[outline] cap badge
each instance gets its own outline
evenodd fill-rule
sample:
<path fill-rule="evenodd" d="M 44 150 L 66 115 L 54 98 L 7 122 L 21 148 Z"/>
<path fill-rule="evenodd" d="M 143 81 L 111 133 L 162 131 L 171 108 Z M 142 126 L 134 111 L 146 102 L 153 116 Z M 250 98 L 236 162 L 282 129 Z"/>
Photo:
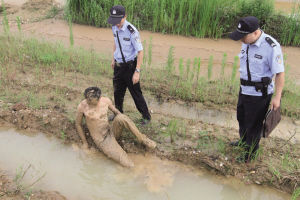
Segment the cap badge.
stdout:
<path fill-rule="evenodd" d="M 113 10 L 112 13 L 114 16 L 116 14 L 116 10 Z"/>
<path fill-rule="evenodd" d="M 239 30 L 241 28 L 241 24 L 239 22 L 238 26 Z"/>

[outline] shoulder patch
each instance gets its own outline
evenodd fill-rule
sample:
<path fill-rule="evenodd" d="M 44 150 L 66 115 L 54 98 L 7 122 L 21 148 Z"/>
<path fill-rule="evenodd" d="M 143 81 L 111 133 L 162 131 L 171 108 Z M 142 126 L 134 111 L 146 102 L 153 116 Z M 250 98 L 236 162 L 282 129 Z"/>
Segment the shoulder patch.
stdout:
<path fill-rule="evenodd" d="M 133 34 L 135 31 L 132 26 L 128 25 L 127 27 L 131 34 Z"/>
<path fill-rule="evenodd" d="M 269 37 L 266 37 L 265 39 L 267 42 L 271 47 L 275 47 L 276 45 L 274 41 Z"/>

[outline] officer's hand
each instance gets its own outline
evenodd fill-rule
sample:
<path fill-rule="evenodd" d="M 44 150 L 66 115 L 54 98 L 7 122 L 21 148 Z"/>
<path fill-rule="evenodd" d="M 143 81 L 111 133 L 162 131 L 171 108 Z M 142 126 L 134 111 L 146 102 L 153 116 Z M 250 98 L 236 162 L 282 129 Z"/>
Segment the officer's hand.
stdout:
<path fill-rule="evenodd" d="M 140 75 L 141 74 L 135 71 L 132 78 L 133 85 L 139 82 Z"/>
<path fill-rule="evenodd" d="M 272 100 L 271 105 L 271 109 L 274 110 L 272 109 L 277 110 L 279 108 L 280 104 L 280 98 L 279 98 L 275 96 Z"/>
<path fill-rule="evenodd" d="M 113 70 L 115 65 L 115 60 L 112 60 L 111 66 Z"/>

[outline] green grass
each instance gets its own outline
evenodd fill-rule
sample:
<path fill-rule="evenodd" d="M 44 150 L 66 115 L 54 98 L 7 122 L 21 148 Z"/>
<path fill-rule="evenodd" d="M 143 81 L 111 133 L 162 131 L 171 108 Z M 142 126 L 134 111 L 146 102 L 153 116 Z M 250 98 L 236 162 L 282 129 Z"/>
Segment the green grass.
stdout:
<path fill-rule="evenodd" d="M 79 48 L 65 48 L 61 43 L 52 44 L 47 42 L 34 39 L 22 39 L 18 37 L 9 36 L 9 41 L 5 35 L 0 35 L 0 67 L 0 78 L 1 96 L 4 98 L 10 98 L 12 102 L 17 102 L 24 98 L 27 102 L 27 105 L 33 108 L 45 107 L 45 98 L 34 94 L 23 94 L 23 96 L 17 95 L 8 95 L 6 84 L 14 82 L 17 69 L 13 66 L 18 66 L 22 72 L 28 68 L 33 69 L 38 82 L 42 80 L 45 73 L 50 77 L 54 77 L 62 73 L 64 75 L 70 72 L 86 75 L 94 75 L 96 80 L 100 77 L 106 77 L 108 78 L 112 76 L 112 70 L 109 66 L 110 58 L 104 58 L 98 55 L 93 51 L 89 51 Z M 190 101 L 201 102 L 209 105 L 228 106 L 235 107 L 239 90 L 239 80 L 235 79 L 238 63 L 237 58 L 233 64 L 231 77 L 221 75 L 212 79 L 213 70 L 213 55 L 210 57 L 208 66 L 202 66 L 200 58 L 188 59 L 184 62 L 183 58 L 179 59 L 179 63 L 176 70 L 174 63 L 176 58 L 173 57 L 173 49 L 170 47 L 169 60 L 169 67 L 164 69 L 151 68 L 147 67 L 143 72 L 143 87 L 157 95 L 161 94 L 185 101 Z M 291 79 L 287 78 L 287 82 L 283 92 L 281 109 L 283 114 L 295 118 L 300 118 L 300 103 L 299 86 L 295 85 Z M 207 77 L 201 77 L 200 70 L 200 66 L 207 67 L 208 71 Z M 71 85 L 77 85 L 77 79 L 74 79 Z"/>
<path fill-rule="evenodd" d="M 68 7 L 67 11 L 71 16 L 74 22 L 97 26 L 98 27 L 111 27 L 107 22 L 110 8 L 114 5 L 121 4 L 127 9 L 127 19 L 140 29 L 157 32 L 188 36 L 218 38 L 223 37 L 227 37 L 228 33 L 235 29 L 238 19 L 241 17 L 252 15 L 260 19 L 262 29 L 277 39 L 281 44 L 286 45 L 300 46 L 299 3 L 295 4 L 295 8 L 292 14 L 288 16 L 274 11 L 274 0 L 159 0 L 120 0 L 116 1 L 102 0 L 87 1 L 85 0 L 68 0 Z"/>
<path fill-rule="evenodd" d="M 297 187 L 299 188 L 295 189 L 294 193 L 292 195 L 291 200 L 297 200 L 298 197 L 300 197 L 300 187 Z"/>

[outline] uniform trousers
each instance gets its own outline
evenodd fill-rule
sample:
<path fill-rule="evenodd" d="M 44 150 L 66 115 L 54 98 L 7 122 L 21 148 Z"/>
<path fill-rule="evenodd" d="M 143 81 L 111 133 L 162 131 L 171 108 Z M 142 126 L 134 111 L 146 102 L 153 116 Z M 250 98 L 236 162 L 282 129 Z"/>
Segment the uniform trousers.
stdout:
<path fill-rule="evenodd" d="M 245 95 L 240 92 L 239 95 L 237 107 L 237 118 L 239 125 L 239 132 L 241 140 L 245 145 L 246 150 L 246 154 L 245 156 L 247 160 L 250 156 L 254 156 L 256 152 L 259 147 L 259 143 L 261 138 L 264 118 L 268 110 L 269 106 L 272 97 L 272 93 L 266 96 L 257 96 Z"/>
<path fill-rule="evenodd" d="M 147 105 L 142 93 L 140 86 L 140 82 L 137 83 L 133 85 L 132 78 L 136 68 L 137 61 L 135 59 L 135 61 L 128 64 L 122 64 L 119 66 L 115 63 L 114 70 L 114 76 L 113 80 L 115 105 L 118 110 L 122 113 L 123 113 L 123 105 L 125 93 L 127 88 L 128 88 L 131 95 L 138 110 L 142 115 L 144 119 L 150 120 L 151 118 Z"/>

